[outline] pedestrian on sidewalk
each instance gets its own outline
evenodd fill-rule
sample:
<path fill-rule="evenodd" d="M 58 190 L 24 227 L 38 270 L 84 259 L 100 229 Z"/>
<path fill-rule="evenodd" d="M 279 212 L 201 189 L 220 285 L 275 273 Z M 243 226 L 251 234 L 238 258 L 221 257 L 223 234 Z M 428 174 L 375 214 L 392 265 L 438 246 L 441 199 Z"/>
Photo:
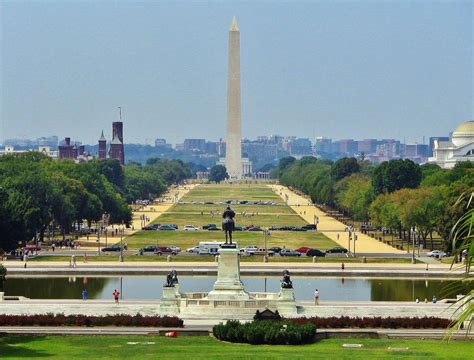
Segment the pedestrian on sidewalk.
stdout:
<path fill-rule="evenodd" d="M 74 253 L 71 257 L 71 263 L 73 268 L 76 268 L 76 256 Z"/>
<path fill-rule="evenodd" d="M 112 295 L 114 296 L 115 303 L 118 305 L 119 303 L 119 298 L 120 292 L 117 291 L 117 289 L 115 289 Z"/>
<path fill-rule="evenodd" d="M 433 294 L 432 302 L 435 304 L 437 301 L 437 297 L 434 295 Z"/>
<path fill-rule="evenodd" d="M 84 252 L 83 262 L 86 263 L 87 263 L 87 252 Z"/>
<path fill-rule="evenodd" d="M 314 295 L 314 299 L 315 305 L 319 305 L 319 300 L 320 294 L 318 289 L 316 289 Z"/>
<path fill-rule="evenodd" d="M 27 266 L 28 256 L 25 252 L 25 255 L 23 255 L 24 267 L 26 270 Z"/>
<path fill-rule="evenodd" d="M 417 297 L 415 301 L 418 305 L 419 302 L 419 298 Z"/>
<path fill-rule="evenodd" d="M 83 301 L 86 301 L 88 297 L 88 294 L 87 289 L 83 289 L 82 294 Z"/>

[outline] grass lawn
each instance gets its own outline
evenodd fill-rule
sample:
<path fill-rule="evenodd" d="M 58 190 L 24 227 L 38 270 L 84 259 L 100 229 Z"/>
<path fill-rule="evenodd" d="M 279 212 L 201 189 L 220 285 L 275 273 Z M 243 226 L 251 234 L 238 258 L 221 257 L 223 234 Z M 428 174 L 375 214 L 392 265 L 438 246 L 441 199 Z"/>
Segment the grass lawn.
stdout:
<path fill-rule="evenodd" d="M 196 201 L 201 202 L 210 201 L 243 200 L 253 201 L 258 200 L 279 202 L 279 206 L 257 205 L 250 205 L 232 206 L 237 213 L 236 223 L 242 226 L 253 225 L 265 227 L 290 225 L 301 226 L 307 223 L 280 199 L 270 188 L 262 184 L 240 184 L 229 185 L 225 184 L 213 185 L 201 185 L 190 191 L 182 200 L 188 202 Z M 188 232 L 180 231 L 140 231 L 126 238 L 129 248 L 136 249 L 148 245 L 158 244 L 162 246 L 173 245 L 186 249 L 197 245 L 202 241 L 222 241 L 224 237 L 223 231 L 192 231 Z M 188 204 L 176 204 L 153 222 L 163 224 L 176 224 L 181 227 L 190 224 L 201 227 L 206 224 L 213 223 L 221 227 L 222 219 L 220 215 L 211 216 L 211 211 L 220 212 L 224 211 L 224 205 L 214 205 Z M 277 246 L 289 248 L 297 248 L 303 246 L 313 247 L 324 250 L 338 245 L 322 234 L 314 231 L 304 232 L 286 232 L 274 231 L 268 239 L 268 247 Z M 241 246 L 254 245 L 264 248 L 264 240 L 262 232 L 234 232 L 234 238 Z M 250 217 L 241 216 L 243 211 L 255 214 Z"/>
<path fill-rule="evenodd" d="M 474 351 L 474 343 L 466 341 L 455 341 L 448 343 L 442 341 L 424 340 L 353 339 L 327 339 L 310 345 L 292 346 L 255 346 L 247 344 L 240 344 L 222 343 L 210 337 L 204 336 L 183 336 L 176 338 L 169 338 L 157 336 L 118 335 L 108 336 L 17 336 L 4 336 L 0 338 L 0 353 L 2 359 L 48 358 L 53 359 L 183 359 L 294 359 L 401 359 L 471 359 Z M 343 348 L 342 345 L 348 343 L 364 344 L 362 348 Z M 407 351 L 399 352 L 387 349 L 390 347 L 395 348 L 408 348 Z"/>
<path fill-rule="evenodd" d="M 182 201 L 216 202 L 217 201 L 237 200 L 258 201 L 273 201 L 279 203 L 284 203 L 284 201 L 268 187 L 262 184 L 244 184 L 240 183 L 238 184 L 211 184 L 201 185 L 195 188 L 182 198 Z"/>
<path fill-rule="evenodd" d="M 167 224 L 176 224 L 180 227 L 187 225 L 194 225 L 201 228 L 204 225 L 212 223 L 221 228 L 222 220 L 222 215 L 216 215 L 212 216 L 208 213 L 204 213 L 202 216 L 200 212 L 191 213 L 187 212 L 181 213 L 171 209 L 160 216 L 152 223 Z M 235 221 L 236 225 L 245 226 L 252 225 L 264 227 L 277 226 L 302 226 L 308 223 L 297 214 L 266 214 L 258 212 L 258 215 L 254 215 L 250 217 L 245 217 L 241 215 L 236 215 Z M 194 206 L 198 209 L 198 204 Z"/>
<path fill-rule="evenodd" d="M 180 247 L 183 250 L 197 245 L 202 241 L 223 241 L 225 238 L 222 231 L 141 231 L 132 235 L 126 239 L 129 249 L 140 248 L 147 245 L 153 245 L 168 246 L 172 245 Z M 323 250 L 337 246 L 337 244 L 321 233 L 314 231 L 300 232 L 272 231 L 270 236 L 267 239 L 267 247 L 275 246 L 291 248 L 298 248 L 304 246 L 316 248 Z M 264 247 L 264 237 L 262 232 L 256 232 L 240 231 L 234 233 L 234 241 L 238 242 L 241 247 L 249 245 L 255 245 L 259 247 Z"/>

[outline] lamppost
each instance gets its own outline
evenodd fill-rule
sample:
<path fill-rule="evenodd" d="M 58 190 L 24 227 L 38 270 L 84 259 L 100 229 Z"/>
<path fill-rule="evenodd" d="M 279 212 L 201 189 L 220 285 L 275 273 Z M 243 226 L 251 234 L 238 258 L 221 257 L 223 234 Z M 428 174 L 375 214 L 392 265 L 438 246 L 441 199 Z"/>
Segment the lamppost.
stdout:
<path fill-rule="evenodd" d="M 119 229 L 120 233 L 120 262 L 123 262 L 123 243 L 122 245 L 123 237 L 124 230 L 123 226 L 123 222 L 122 225 L 121 229 Z"/>
<path fill-rule="evenodd" d="M 98 256 L 100 256 L 100 233 L 99 222 L 96 221 L 96 230 L 97 236 L 98 252 Z"/>
<path fill-rule="evenodd" d="M 413 237 L 412 240 L 412 262 L 414 265 L 415 261 L 415 243 L 416 231 L 416 227 L 413 227 L 412 230 Z"/>

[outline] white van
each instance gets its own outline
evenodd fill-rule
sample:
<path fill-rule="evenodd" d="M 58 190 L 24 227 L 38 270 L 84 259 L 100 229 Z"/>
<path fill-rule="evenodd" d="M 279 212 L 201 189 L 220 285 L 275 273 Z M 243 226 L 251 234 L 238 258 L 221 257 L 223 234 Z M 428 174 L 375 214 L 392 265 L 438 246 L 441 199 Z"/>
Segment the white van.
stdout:
<path fill-rule="evenodd" d="M 225 242 L 200 242 L 198 247 L 199 249 L 198 254 L 201 255 L 217 255 L 218 251 Z M 238 244 L 236 244 L 236 245 L 238 249 Z"/>

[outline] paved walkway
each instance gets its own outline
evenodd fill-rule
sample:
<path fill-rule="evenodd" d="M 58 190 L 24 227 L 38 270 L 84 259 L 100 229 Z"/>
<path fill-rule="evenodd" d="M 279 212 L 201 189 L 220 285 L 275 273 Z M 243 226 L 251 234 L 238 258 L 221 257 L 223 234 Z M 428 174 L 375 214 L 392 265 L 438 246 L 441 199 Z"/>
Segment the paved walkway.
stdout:
<path fill-rule="evenodd" d="M 350 241 L 350 248 L 348 239 L 349 234 L 346 230 L 346 225 L 328 215 L 313 205 L 309 199 L 297 194 L 284 186 L 278 185 L 268 185 L 272 190 L 283 198 L 288 203 L 290 207 L 306 221 L 312 225 L 317 218 L 319 221 L 318 226 L 318 230 L 341 246 L 346 248 L 353 252 L 354 241 Z M 405 254 L 406 252 L 396 249 L 364 234 L 357 232 L 356 253 L 398 254 Z"/>
<path fill-rule="evenodd" d="M 170 209 L 174 205 L 184 196 L 198 184 L 188 184 L 184 186 L 174 187 L 170 187 L 167 192 L 157 199 L 156 198 L 157 203 L 146 206 L 137 211 L 133 211 L 131 227 L 125 229 L 124 236 L 127 237 L 141 230 L 141 226 L 149 224 L 155 220 L 161 215 Z M 120 236 L 111 236 L 109 235 L 107 239 L 107 245 L 109 246 L 114 244 L 120 242 Z M 88 240 L 86 236 L 79 238 L 79 242 L 89 241 L 90 242 L 95 240 L 95 235 L 90 235 Z M 97 250 L 97 245 L 92 246 L 82 246 L 80 250 Z M 113 226 L 108 226 L 108 233 L 111 234 L 114 230 Z M 101 237 L 101 245 L 105 245 L 104 234 Z M 146 219 L 145 221 L 141 220 L 143 215 Z"/>
<path fill-rule="evenodd" d="M 24 299 L 0 301 L 0 313 L 8 315 L 33 314 L 43 314 L 52 313 L 70 315 L 80 314 L 85 315 L 95 315 L 124 314 L 134 315 L 138 313 L 144 315 L 153 316 L 165 314 L 166 310 L 160 310 L 161 300 L 121 300 L 118 305 L 112 300 L 86 300 L 88 301 L 69 299 Z M 340 316 L 395 317 L 399 316 L 408 317 L 418 317 L 431 316 L 445 318 L 452 318 L 456 308 L 445 302 L 432 303 L 394 302 L 370 301 L 353 301 L 349 302 L 333 301 L 322 301 L 316 306 L 308 301 L 295 301 L 299 311 L 294 317 L 310 316 L 327 317 Z M 251 320 L 255 312 L 253 308 L 245 309 L 233 306 L 217 309 L 210 314 L 202 309 L 185 308 L 177 315 L 185 320 L 205 320 L 203 321 L 234 319 Z"/>

